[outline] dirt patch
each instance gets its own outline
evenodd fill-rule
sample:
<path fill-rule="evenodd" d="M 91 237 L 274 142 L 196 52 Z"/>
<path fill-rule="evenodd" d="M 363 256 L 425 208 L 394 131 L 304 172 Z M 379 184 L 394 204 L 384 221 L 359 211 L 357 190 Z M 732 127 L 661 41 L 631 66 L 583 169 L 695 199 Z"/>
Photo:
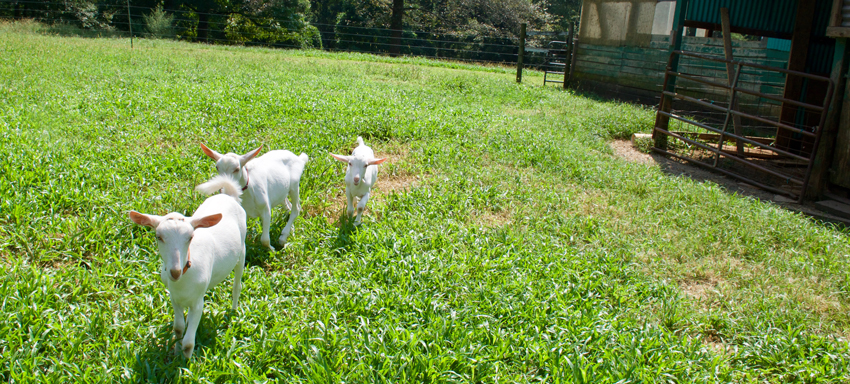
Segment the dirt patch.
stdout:
<path fill-rule="evenodd" d="M 630 162 L 646 164 L 655 164 L 656 162 L 651 155 L 639 151 L 632 145 L 631 141 L 625 140 L 615 140 L 610 144 L 616 156 L 624 159 Z"/>
<path fill-rule="evenodd" d="M 409 165 L 413 162 L 411 158 L 411 150 L 409 145 L 396 143 L 385 146 L 376 156 L 388 158 L 378 175 L 378 181 L 375 187 L 375 195 L 380 196 L 392 193 L 400 193 L 405 192 L 419 185 L 422 181 L 422 175 L 416 174 Z"/>
<path fill-rule="evenodd" d="M 814 295 L 809 297 L 814 310 L 821 314 L 827 314 L 845 312 L 844 306 L 842 306 L 841 302 L 833 298 L 822 295 Z"/>
<path fill-rule="evenodd" d="M 338 222 L 340 217 L 345 214 L 347 204 L 344 189 L 344 187 L 329 190 L 324 194 L 313 199 L 308 203 L 302 203 L 302 210 L 301 215 L 308 217 L 322 217 L 330 224 L 334 225 Z"/>
<path fill-rule="evenodd" d="M 717 293 L 717 287 L 719 282 L 715 277 L 710 277 L 706 279 L 687 280 L 680 282 L 680 288 L 684 293 L 693 298 L 701 301 L 703 300 L 707 300 L 712 296 Z"/>
<path fill-rule="evenodd" d="M 392 175 L 380 177 L 375 187 L 375 196 L 386 195 L 392 193 L 404 193 L 417 186 L 421 183 L 419 176 L 408 174 L 402 174 L 398 175 Z"/>
<path fill-rule="evenodd" d="M 706 335 L 703 341 L 706 346 L 708 346 L 711 351 L 718 355 L 726 355 L 729 351 L 729 347 L 723 342 L 721 338 L 716 335 Z"/>
<path fill-rule="evenodd" d="M 488 228 L 500 228 L 512 223 L 512 219 L 513 213 L 508 210 L 503 210 L 499 212 L 486 211 L 481 214 L 474 214 L 472 218 L 473 223 L 478 226 Z"/>

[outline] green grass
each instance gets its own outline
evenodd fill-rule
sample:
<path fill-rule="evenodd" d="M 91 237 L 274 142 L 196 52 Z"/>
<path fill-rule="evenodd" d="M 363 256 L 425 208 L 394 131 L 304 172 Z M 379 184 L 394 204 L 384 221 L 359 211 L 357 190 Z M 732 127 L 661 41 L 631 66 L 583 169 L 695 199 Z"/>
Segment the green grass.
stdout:
<path fill-rule="evenodd" d="M 403 58 L 197 45 L 161 40 L 138 40 L 132 51 L 126 39 L 56 37 L 30 24 L 0 23 L 0 298 L 0 379 L 10 382 L 240 382 L 276 380 L 290 382 L 843 382 L 850 381 L 848 233 L 751 198 L 731 194 L 717 185 L 667 175 L 657 167 L 628 163 L 612 155 L 608 141 L 651 128 L 653 111 L 542 86 L 541 75 L 530 71 L 517 86 L 512 69 Z M 283 148 L 311 155 L 301 186 L 303 211 L 285 248 L 269 253 L 259 243 L 259 220 L 249 221 L 247 266 L 240 310 L 228 313 L 231 280 L 209 291 L 192 361 L 170 352 L 171 306 L 156 273 L 159 263 L 152 232 L 129 222 L 126 211 L 191 213 L 204 198 L 191 189 L 214 174 L 214 164 L 200 152 L 200 141 L 224 152 Z M 326 153 L 348 153 L 359 134 L 388 162 L 381 166 L 378 186 L 360 229 L 340 225 L 344 169 Z M 274 240 L 285 222 L 277 210 L 271 232 Z"/>

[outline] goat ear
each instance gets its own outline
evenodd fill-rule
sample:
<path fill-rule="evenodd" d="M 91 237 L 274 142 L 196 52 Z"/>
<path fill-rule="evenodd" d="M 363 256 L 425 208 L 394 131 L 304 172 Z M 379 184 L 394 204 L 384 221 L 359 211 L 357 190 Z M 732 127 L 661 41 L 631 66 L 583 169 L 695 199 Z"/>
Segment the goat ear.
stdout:
<path fill-rule="evenodd" d="M 156 229 L 162 220 L 162 217 L 154 215 L 148 215 L 140 213 L 136 211 L 129 211 L 129 217 L 134 223 Z"/>
<path fill-rule="evenodd" d="M 221 221 L 222 217 L 222 213 L 218 213 L 195 219 L 194 218 L 191 220 L 191 224 L 195 229 L 200 228 L 204 228 L 211 227 L 217 224 Z"/>
<path fill-rule="evenodd" d="M 221 154 L 207 147 L 202 143 L 200 143 L 203 152 L 209 157 L 215 161 L 218 161 L 220 157 L 221 159 Z"/>
<path fill-rule="evenodd" d="M 368 165 L 377 165 L 382 163 L 386 161 L 388 159 L 386 158 L 374 158 L 368 161 Z"/>
<path fill-rule="evenodd" d="M 337 155 L 332 153 L 330 153 L 331 156 L 337 160 L 341 162 L 347 163 L 350 161 L 350 157 L 348 156 Z"/>
<path fill-rule="evenodd" d="M 245 154 L 240 157 L 240 165 L 243 166 L 249 161 L 259 154 L 262 148 L 262 145 L 256 149 Z"/>

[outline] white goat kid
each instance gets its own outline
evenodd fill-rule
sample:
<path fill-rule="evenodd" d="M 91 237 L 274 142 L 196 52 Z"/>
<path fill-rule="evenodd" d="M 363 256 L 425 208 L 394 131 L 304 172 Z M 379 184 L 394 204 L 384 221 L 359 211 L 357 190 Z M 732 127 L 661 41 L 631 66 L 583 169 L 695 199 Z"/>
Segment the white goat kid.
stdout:
<path fill-rule="evenodd" d="M 377 182 L 378 165 L 386 161 L 386 158 L 375 158 L 373 150 L 364 143 L 362 137 L 357 137 L 358 145 L 352 152 L 351 156 L 344 156 L 331 153 L 331 156 L 337 160 L 348 164 L 345 180 L 346 187 L 345 191 L 347 199 L 347 212 L 349 217 L 353 215 L 354 211 L 354 197 L 360 198 L 357 206 L 357 215 L 354 222 L 355 225 L 360 225 L 361 221 L 361 217 L 369 198 L 371 189 Z"/>
<path fill-rule="evenodd" d="M 290 213 L 289 219 L 278 240 L 281 246 L 285 244 L 293 225 L 301 210 L 299 194 L 300 179 L 309 157 L 303 152 L 299 157 L 287 150 L 273 150 L 260 157 L 254 158 L 261 150 L 262 146 L 243 155 L 228 153 L 223 155 L 201 144 L 201 148 L 206 155 L 216 161 L 216 167 L 219 175 L 230 175 L 237 180 L 243 192 L 242 201 L 242 206 L 249 218 L 261 217 L 262 223 L 262 230 L 261 241 L 263 245 L 273 250 L 270 244 L 270 228 L 272 208 L 281 204 L 285 204 Z"/>
<path fill-rule="evenodd" d="M 148 215 L 133 211 L 129 213 L 130 219 L 137 224 L 150 227 L 156 230 L 158 248 L 163 264 L 160 276 L 169 291 L 174 312 L 173 331 L 176 339 L 182 338 L 182 352 L 187 359 L 191 357 L 194 349 L 196 332 L 203 312 L 205 292 L 220 283 L 235 270 L 235 276 L 232 294 L 232 309 L 237 310 L 241 288 L 241 282 L 245 261 L 246 216 L 239 202 L 241 191 L 237 183 L 229 177 L 218 176 L 195 188 L 207 194 L 223 189 L 225 193 L 209 197 L 198 207 L 193 216 L 185 217 L 179 213 L 173 212 L 164 216 Z M 188 328 L 183 314 L 188 307 Z M 175 343 L 175 352 L 179 349 Z"/>

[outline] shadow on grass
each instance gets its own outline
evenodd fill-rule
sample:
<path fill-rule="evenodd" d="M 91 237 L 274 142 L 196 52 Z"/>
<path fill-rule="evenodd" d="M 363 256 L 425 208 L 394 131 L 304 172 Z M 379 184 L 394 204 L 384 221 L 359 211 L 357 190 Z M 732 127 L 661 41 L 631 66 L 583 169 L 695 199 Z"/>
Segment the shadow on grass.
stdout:
<path fill-rule="evenodd" d="M 347 253 L 353 243 L 351 236 L 357 233 L 359 227 L 354 225 L 354 218 L 348 216 L 345 210 L 340 212 L 339 222 L 339 229 L 336 238 L 332 244 L 331 249 L 338 256 Z"/>
<path fill-rule="evenodd" d="M 281 232 L 283 228 L 288 221 L 290 216 L 288 212 L 284 214 L 276 221 L 274 211 L 272 214 L 272 222 L 269 229 L 270 235 L 270 243 L 276 250 L 272 250 L 261 244 L 262 227 L 258 218 L 248 219 L 248 233 L 246 237 L 246 258 L 245 265 L 246 269 L 252 266 L 257 266 L 261 268 L 266 268 L 274 257 L 274 253 L 279 251 L 283 248 L 278 241 Z M 291 238 L 294 233 L 290 233 Z"/>
<path fill-rule="evenodd" d="M 175 345 L 179 345 L 179 341 L 173 339 L 172 325 L 170 322 L 159 327 L 155 337 L 149 340 L 135 355 L 135 363 L 132 370 L 132 382 L 141 383 L 157 383 L 174 382 L 178 377 L 181 368 L 189 368 L 190 360 L 185 359 L 180 351 L 175 353 Z M 211 354 L 215 354 L 218 342 L 218 335 L 229 327 L 233 313 L 232 309 L 215 314 L 209 312 L 205 305 L 205 311 L 201 319 L 195 338 L 195 347 L 192 359 L 196 359 Z"/>
<path fill-rule="evenodd" d="M 267 265 L 274 251 L 262 245 L 259 241 L 259 234 L 256 242 L 253 242 L 246 240 L 246 251 L 245 268 L 247 269 L 252 266 L 256 266 L 263 268 Z"/>
<path fill-rule="evenodd" d="M 803 205 L 785 196 L 757 187 L 737 178 L 731 177 L 699 165 L 667 157 L 653 152 L 647 153 L 634 149 L 629 141 L 616 141 L 612 144 L 617 155 L 629 161 L 658 166 L 661 171 L 669 176 L 685 177 L 701 183 L 709 182 L 720 186 L 728 193 L 774 203 L 783 208 L 809 216 L 817 224 L 840 230 L 848 230 L 850 226 L 850 220 L 835 216 L 820 210 L 810 201 L 804 201 Z M 763 175 L 738 166 L 735 171 L 743 174 L 747 177 L 756 178 Z"/>

